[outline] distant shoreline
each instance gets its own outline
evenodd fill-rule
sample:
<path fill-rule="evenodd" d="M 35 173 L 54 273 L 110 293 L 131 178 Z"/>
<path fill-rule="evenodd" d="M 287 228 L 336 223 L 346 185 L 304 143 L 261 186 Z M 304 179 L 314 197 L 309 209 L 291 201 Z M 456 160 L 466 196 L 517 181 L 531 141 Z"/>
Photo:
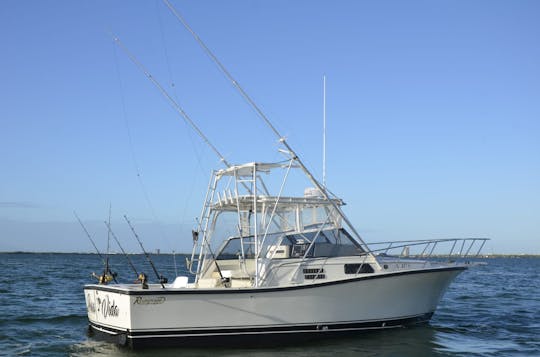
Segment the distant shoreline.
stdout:
<path fill-rule="evenodd" d="M 75 255 L 73 254 L 80 255 L 99 255 L 94 252 L 65 252 L 45 251 L 41 252 L 23 251 L 0 251 L 0 254 L 68 254 Z M 148 252 L 148 254 L 153 255 L 191 255 L 191 253 L 184 253 L 174 252 L 176 253 L 168 252 L 162 252 L 158 253 L 154 252 Z M 128 251 L 127 255 L 144 255 L 144 253 L 129 253 Z M 109 253 L 108 255 L 112 256 L 119 255 L 123 255 L 123 253 L 118 253 Z M 101 254 L 106 255 L 106 252 Z"/>
<path fill-rule="evenodd" d="M 490 254 L 480 255 L 477 257 L 462 257 L 465 258 L 471 259 L 475 258 L 482 259 L 507 258 L 540 258 L 540 254 L 524 254 L 514 253 L 512 254 Z M 0 251 L 0 254 L 68 254 L 91 255 L 98 255 L 94 252 L 56 252 L 52 251 L 48 252 L 42 252 L 20 251 Z M 189 255 L 192 253 L 168 252 L 162 252 L 158 253 L 154 252 L 149 252 L 149 254 L 154 255 Z M 144 253 L 126 253 L 129 255 L 144 255 Z M 122 255 L 122 253 L 112 253 L 108 255 Z M 443 256 L 432 255 L 432 258 L 443 257 Z"/>

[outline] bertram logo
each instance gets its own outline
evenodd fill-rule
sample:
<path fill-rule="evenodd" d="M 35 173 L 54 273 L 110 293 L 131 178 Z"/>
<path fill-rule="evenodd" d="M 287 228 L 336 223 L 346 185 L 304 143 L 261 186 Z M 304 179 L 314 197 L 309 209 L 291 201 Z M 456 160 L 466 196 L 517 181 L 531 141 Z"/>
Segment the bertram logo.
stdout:
<path fill-rule="evenodd" d="M 166 298 L 162 296 L 154 297 L 148 297 L 136 296 L 133 302 L 134 305 L 152 305 L 163 304 L 166 300 Z"/>

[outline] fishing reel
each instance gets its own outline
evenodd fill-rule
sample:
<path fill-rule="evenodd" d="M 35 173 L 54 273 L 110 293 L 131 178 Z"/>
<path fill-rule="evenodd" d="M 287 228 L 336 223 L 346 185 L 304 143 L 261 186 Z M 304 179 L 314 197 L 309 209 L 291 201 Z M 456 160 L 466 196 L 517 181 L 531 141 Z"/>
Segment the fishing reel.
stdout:
<path fill-rule="evenodd" d="M 141 283 L 142 288 L 144 289 L 148 289 L 148 279 L 146 274 L 144 273 L 140 273 L 138 276 L 137 281 L 136 279 L 135 283 Z"/>
<path fill-rule="evenodd" d="M 97 276 L 96 272 L 92 272 L 91 276 L 97 280 L 99 285 L 106 285 L 112 281 L 116 281 L 117 273 L 109 271 Z"/>

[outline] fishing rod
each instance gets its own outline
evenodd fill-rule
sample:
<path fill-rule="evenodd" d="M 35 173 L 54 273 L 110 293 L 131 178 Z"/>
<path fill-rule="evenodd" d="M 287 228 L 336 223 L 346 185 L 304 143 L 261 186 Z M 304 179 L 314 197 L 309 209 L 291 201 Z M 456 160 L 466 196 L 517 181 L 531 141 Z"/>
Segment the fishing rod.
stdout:
<path fill-rule="evenodd" d="M 131 229 L 143 252 L 146 258 L 150 264 L 158 280 L 162 287 L 163 288 L 165 288 L 164 283 L 168 282 L 167 281 L 167 280 L 163 275 L 159 274 L 150 256 L 146 251 L 144 248 L 142 243 L 139 237 L 131 223 L 126 215 L 124 215 L 124 217 L 127 223 Z"/>
<path fill-rule="evenodd" d="M 106 269 L 108 272 L 109 268 L 110 248 L 110 230 L 108 230 L 107 239 L 106 261 Z M 110 202 L 109 209 L 109 211 L 108 222 L 110 226 L 111 216 L 112 205 Z M 104 277 L 105 279 L 105 276 Z M 115 281 L 116 283 L 116 280 Z"/>
<path fill-rule="evenodd" d="M 106 226 L 107 226 L 109 231 L 119 247 L 126 258 L 130 266 L 135 273 L 135 275 L 137 276 L 138 280 L 140 276 L 131 260 L 128 255 L 123 248 L 114 232 L 113 232 L 111 227 L 109 223 L 105 221 L 104 222 Z"/>
<path fill-rule="evenodd" d="M 163 2 L 193 37 L 207 55 L 213 61 L 246 101 L 247 101 L 257 114 L 277 137 L 279 141 L 287 150 L 291 158 L 295 160 L 311 182 L 321 193 L 325 199 L 329 201 L 351 230 L 358 240 L 369 253 L 370 251 L 368 246 L 340 207 L 330 198 L 330 194 L 335 195 L 317 180 L 288 143 L 284 137 L 279 132 L 268 118 L 255 102 L 240 85 L 239 83 L 219 60 L 217 57 L 208 47 L 168 0 L 163 0 Z"/>
<path fill-rule="evenodd" d="M 110 275 L 115 282 L 115 283 L 119 283 L 116 279 L 117 274 L 111 271 L 110 267 L 108 263 L 108 256 L 106 260 L 97 247 L 97 246 L 88 231 L 75 211 L 73 211 L 74 214 L 78 221 L 81 226 L 95 249 L 105 268 L 105 270 L 103 274 L 101 280 L 98 276 L 98 281 L 106 282 L 106 274 L 110 274 Z M 94 272 L 92 276 L 95 276 Z"/>
<path fill-rule="evenodd" d="M 226 159 L 204 134 L 187 113 L 161 84 L 152 75 L 129 49 L 124 44 L 118 37 L 113 34 L 110 34 L 112 37 L 115 44 L 127 55 L 131 62 L 137 66 L 140 70 L 154 85 L 169 102 L 174 109 L 179 113 L 186 123 L 188 123 L 199 136 L 211 149 L 218 157 L 223 164 L 228 168 L 234 166 L 226 160 Z M 248 191 L 251 192 L 251 190 L 245 182 L 241 182 L 242 186 Z"/>
<path fill-rule="evenodd" d="M 91 236 L 84 225 L 79 217 L 75 211 L 73 211 L 74 214 L 90 241 L 95 249 L 103 264 L 105 265 L 105 260 L 101 253 L 100 252 Z"/>

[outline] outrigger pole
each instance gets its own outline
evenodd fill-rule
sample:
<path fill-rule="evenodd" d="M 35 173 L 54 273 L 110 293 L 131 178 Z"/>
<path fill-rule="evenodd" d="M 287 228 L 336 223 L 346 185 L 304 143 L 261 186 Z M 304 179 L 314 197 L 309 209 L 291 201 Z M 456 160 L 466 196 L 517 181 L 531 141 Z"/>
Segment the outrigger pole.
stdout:
<path fill-rule="evenodd" d="M 163 0 L 164 4 L 168 7 L 173 14 L 192 35 L 203 50 L 219 68 L 238 91 L 244 99 L 248 102 L 258 115 L 267 125 L 276 136 L 280 142 L 288 151 L 291 158 L 295 160 L 315 187 L 319 190 L 325 199 L 329 201 L 349 227 L 367 252 L 368 252 L 377 260 L 371 252 L 369 248 L 352 224 L 341 209 L 329 196 L 329 192 L 311 173 L 293 149 L 287 142 L 285 137 L 281 135 L 263 112 L 239 84 L 225 67 L 189 25 L 185 19 L 178 13 L 169 0 Z"/>
<path fill-rule="evenodd" d="M 191 118 L 184 110 L 165 89 L 149 72 L 143 65 L 127 48 L 120 40 L 117 36 L 111 34 L 115 43 L 125 52 L 128 57 L 145 75 L 158 89 L 165 98 L 169 101 L 172 106 L 181 116 L 195 131 L 201 138 L 214 152 L 224 164 L 228 167 L 232 166 L 209 140 Z"/>
<path fill-rule="evenodd" d="M 186 123 L 190 125 L 201 138 L 212 150 L 218 157 L 223 164 L 228 168 L 233 167 L 209 140 L 186 112 L 155 78 L 150 73 L 138 59 L 128 49 L 120 40 L 117 36 L 111 34 L 112 37 L 116 45 L 125 52 L 128 57 L 154 85 L 169 102 L 178 114 L 179 113 Z M 214 260 L 222 281 L 224 280 L 224 278 L 219 267 L 218 263 Z M 207 247 L 211 247 L 210 246 L 206 239 L 206 235 L 203 235 L 203 240 Z M 251 191 L 249 187 L 242 181 L 242 185 L 249 191 Z"/>
<path fill-rule="evenodd" d="M 165 288 L 164 283 L 166 283 L 167 279 L 162 276 L 164 275 L 159 274 L 149 254 L 146 252 L 140 239 L 134 228 L 126 215 L 122 216 L 124 217 L 127 223 L 131 229 L 143 252 L 146 258 L 150 264 L 158 280 L 162 287 L 163 288 Z"/>

